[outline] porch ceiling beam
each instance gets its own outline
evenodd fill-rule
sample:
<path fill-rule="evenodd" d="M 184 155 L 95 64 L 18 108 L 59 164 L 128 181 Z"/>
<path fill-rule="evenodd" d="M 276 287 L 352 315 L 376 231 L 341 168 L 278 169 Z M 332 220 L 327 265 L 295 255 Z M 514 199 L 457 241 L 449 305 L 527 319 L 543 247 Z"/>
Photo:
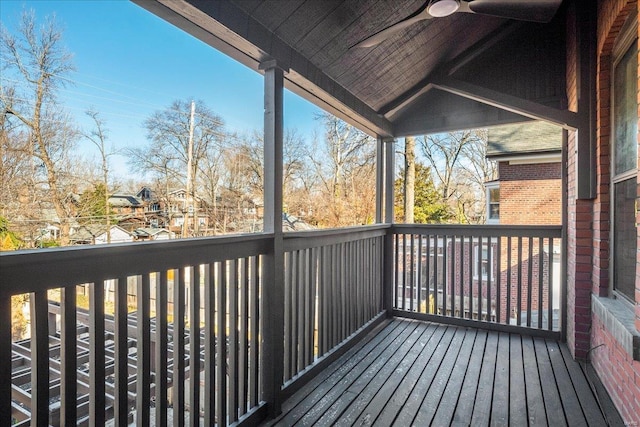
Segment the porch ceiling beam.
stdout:
<path fill-rule="evenodd" d="M 542 120 L 556 124 L 564 128 L 573 130 L 578 128 L 580 124 L 579 116 L 575 113 L 567 110 L 561 110 L 538 103 L 507 94 L 449 77 L 440 76 L 436 78 L 432 81 L 432 85 L 436 88 L 445 91 L 470 99 L 508 111 L 537 120 Z"/>
<path fill-rule="evenodd" d="M 372 135 L 392 136 L 393 129 L 392 124 L 313 64 L 309 60 L 286 43 L 231 2 L 223 1 L 188 0 L 131 0 L 139 5 L 245 65 L 260 72 L 259 65 L 268 60 L 275 60 L 285 72 L 285 87 L 293 92 Z"/>
<path fill-rule="evenodd" d="M 481 55 L 486 52 L 496 44 L 515 32 L 518 29 L 522 27 L 522 23 L 518 21 L 509 21 L 481 40 L 432 73 L 395 99 L 378 109 L 378 114 L 385 116 L 390 113 L 392 114 L 396 111 L 409 104 L 418 97 L 433 88 L 431 82 L 435 76 L 442 75 L 450 76 L 470 62 Z"/>

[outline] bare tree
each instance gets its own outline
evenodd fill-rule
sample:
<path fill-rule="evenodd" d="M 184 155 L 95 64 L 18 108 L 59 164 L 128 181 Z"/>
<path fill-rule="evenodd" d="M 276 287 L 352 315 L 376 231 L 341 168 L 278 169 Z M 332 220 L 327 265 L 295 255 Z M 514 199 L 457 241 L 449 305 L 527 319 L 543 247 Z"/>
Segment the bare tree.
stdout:
<path fill-rule="evenodd" d="M 100 184 L 104 187 L 104 223 L 106 227 L 107 239 L 107 243 L 111 243 L 111 238 L 110 227 L 111 223 L 109 198 L 110 198 L 109 163 L 109 158 L 116 153 L 112 149 L 108 149 L 106 145 L 107 131 L 104 126 L 103 120 L 99 117 L 99 113 L 94 109 L 89 109 L 86 113 L 93 121 L 94 125 L 93 129 L 84 135 L 98 150 L 100 157 L 101 180 Z"/>
<path fill-rule="evenodd" d="M 318 117 L 323 123 L 325 132 L 322 144 L 316 140 L 308 155 L 310 162 L 314 166 L 319 183 L 318 196 L 313 198 L 321 202 L 314 209 L 317 222 L 322 225 L 332 227 L 368 223 L 373 219 L 375 206 L 375 193 L 374 189 L 375 175 L 375 144 L 373 139 L 355 128 L 330 114 L 324 113 Z"/>
<path fill-rule="evenodd" d="M 482 221 L 484 213 L 484 182 L 494 178 L 495 168 L 486 158 L 486 131 L 478 130 L 462 131 L 444 134 L 428 135 L 419 139 L 421 150 L 429 163 L 438 189 L 441 195 L 442 200 L 448 203 L 456 213 L 457 221 L 464 223 L 476 223 Z"/>
<path fill-rule="evenodd" d="M 176 100 L 165 110 L 157 111 L 144 122 L 149 143 L 146 147 L 128 150 L 131 165 L 140 170 L 151 173 L 157 177 L 163 177 L 167 186 L 179 184 L 191 192 L 186 198 L 198 198 L 194 193 L 195 183 L 199 182 L 203 159 L 214 156 L 216 152 L 224 149 L 227 136 L 225 132 L 222 118 L 214 113 L 201 101 L 195 101 L 195 113 L 191 114 L 191 100 Z M 189 213 L 185 205 L 182 210 L 186 220 Z M 197 216 L 193 223 L 196 227 Z M 192 185 L 188 185 L 188 181 L 192 181 Z"/>
<path fill-rule="evenodd" d="M 42 179 L 39 187 L 46 193 L 48 202 L 52 204 L 60 223 L 61 243 L 65 245 L 68 241 L 72 208 L 69 203 L 69 193 L 72 188 L 71 169 L 69 163 L 69 155 L 71 148 L 78 138 L 78 133 L 67 116 L 56 102 L 55 96 L 58 89 L 67 83 L 66 75 L 73 70 L 71 56 L 62 45 L 62 33 L 53 18 L 46 19 L 44 25 L 37 25 L 34 11 L 24 11 L 16 35 L 10 34 L 4 26 L 0 30 L 0 58 L 3 65 L 3 78 L 0 100 L 4 113 L 15 117 L 24 128 L 28 136 L 28 153 L 38 161 L 34 165 L 34 176 Z"/>

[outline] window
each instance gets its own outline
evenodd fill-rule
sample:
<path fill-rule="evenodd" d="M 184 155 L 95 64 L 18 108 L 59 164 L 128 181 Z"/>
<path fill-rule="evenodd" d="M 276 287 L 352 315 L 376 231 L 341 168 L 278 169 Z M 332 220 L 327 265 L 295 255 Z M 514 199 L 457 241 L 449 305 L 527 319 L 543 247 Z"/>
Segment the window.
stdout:
<path fill-rule="evenodd" d="M 635 285 L 637 250 L 637 231 L 635 223 L 636 201 L 638 141 L 638 117 L 637 86 L 638 55 L 636 17 L 630 19 L 623 29 L 614 49 L 614 56 L 612 86 L 612 131 L 611 152 L 612 166 L 611 186 L 612 244 L 613 249 L 612 260 L 612 278 L 613 288 L 617 293 L 633 301 L 635 297 Z"/>
<path fill-rule="evenodd" d="M 481 245 L 477 244 L 474 245 L 473 266 L 474 275 L 473 279 L 476 280 L 494 280 L 494 272 L 492 266 L 495 262 L 495 250 L 492 244 L 490 247 L 486 242 Z M 488 249 L 491 248 L 491 251 Z"/>
<path fill-rule="evenodd" d="M 487 223 L 492 224 L 498 224 L 499 222 L 500 191 L 498 183 L 491 183 L 486 185 L 486 189 L 487 195 L 486 194 L 487 204 Z"/>

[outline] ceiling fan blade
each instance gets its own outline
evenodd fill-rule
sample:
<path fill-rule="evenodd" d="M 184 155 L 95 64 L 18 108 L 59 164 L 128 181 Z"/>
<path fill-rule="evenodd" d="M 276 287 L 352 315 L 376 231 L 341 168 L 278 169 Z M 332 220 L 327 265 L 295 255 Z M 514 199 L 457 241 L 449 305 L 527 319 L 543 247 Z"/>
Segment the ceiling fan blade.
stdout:
<path fill-rule="evenodd" d="M 420 21 L 432 18 L 426 10 L 428 3 L 426 3 L 423 7 L 408 17 L 374 34 L 352 46 L 351 48 L 367 48 L 375 46 L 387 39 L 398 32 Z"/>
<path fill-rule="evenodd" d="M 467 3 L 471 12 L 478 14 L 489 15 L 503 18 L 544 23 L 551 21 L 563 0 L 474 0 Z"/>

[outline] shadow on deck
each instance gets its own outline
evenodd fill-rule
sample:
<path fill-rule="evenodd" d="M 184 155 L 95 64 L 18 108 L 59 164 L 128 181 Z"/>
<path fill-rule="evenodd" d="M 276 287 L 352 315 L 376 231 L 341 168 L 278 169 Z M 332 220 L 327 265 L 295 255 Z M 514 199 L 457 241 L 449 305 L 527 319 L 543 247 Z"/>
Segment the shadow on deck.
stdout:
<path fill-rule="evenodd" d="M 395 318 L 382 325 L 284 403 L 282 415 L 268 425 L 282 426 L 327 425 L 433 426 L 456 425 L 623 425 L 622 421 L 596 379 L 586 375 L 586 367 L 573 360 L 566 345 L 550 340 L 519 335 Z"/>

